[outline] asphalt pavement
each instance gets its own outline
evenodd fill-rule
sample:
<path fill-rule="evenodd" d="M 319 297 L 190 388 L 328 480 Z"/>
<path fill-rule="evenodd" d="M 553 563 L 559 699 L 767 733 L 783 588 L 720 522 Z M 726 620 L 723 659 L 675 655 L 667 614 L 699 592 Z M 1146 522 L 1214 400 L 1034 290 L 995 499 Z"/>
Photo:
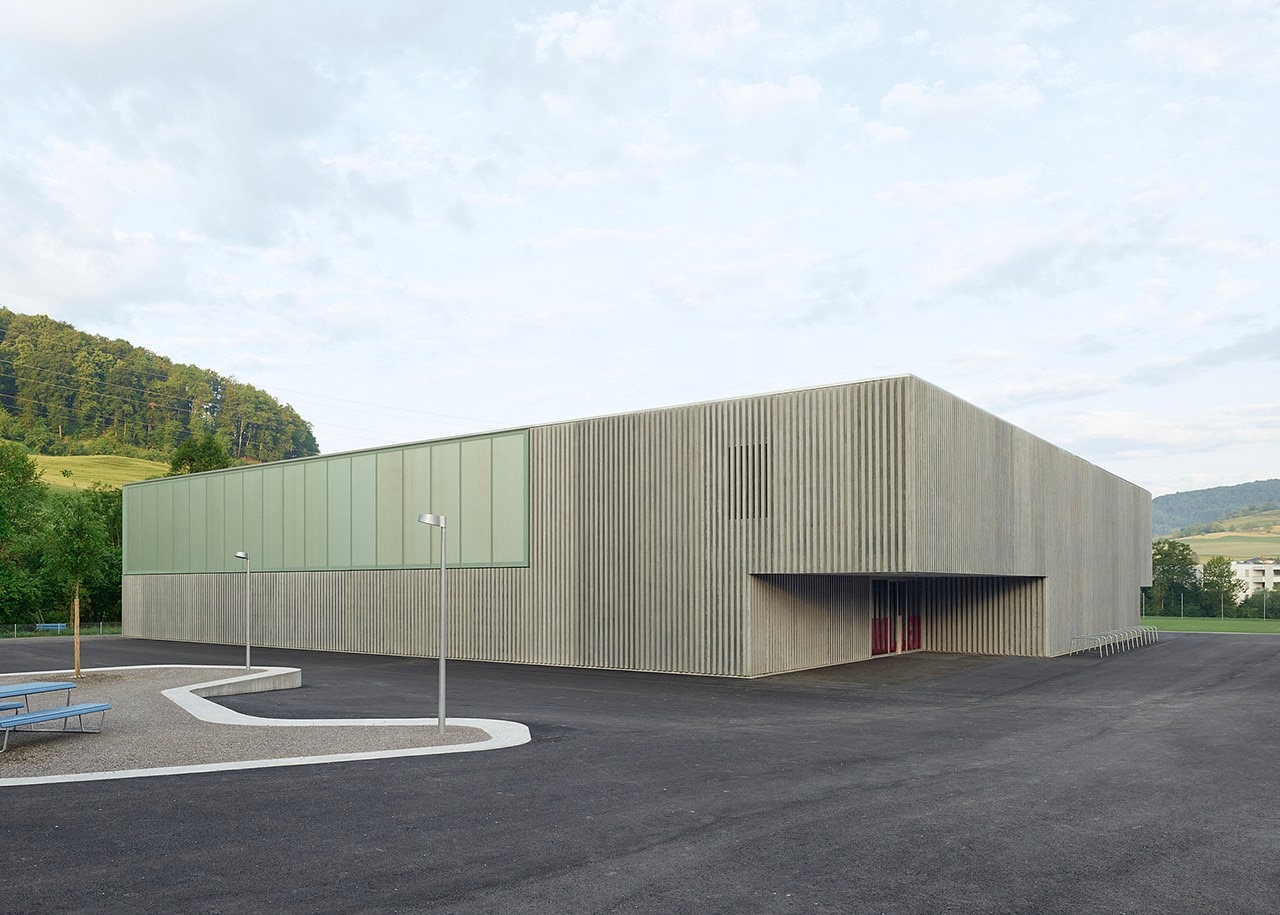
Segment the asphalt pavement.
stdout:
<path fill-rule="evenodd" d="M 457 662 L 448 665 L 450 715 L 510 719 L 530 726 L 531 744 L 491 752 L 128 780 L 4 788 L 0 791 L 3 912 L 779 912 L 1280 912 L 1278 801 L 1280 636 L 1165 634 L 1159 644 L 1104 658 L 977 658 L 920 654 L 752 681 Z M 255 662 L 302 667 L 304 688 L 219 700 L 248 714 L 290 717 L 432 716 L 436 665 L 429 660 L 254 649 Z M 85 641 L 84 664 L 237 663 L 237 648 L 96 637 Z M 70 639 L 0 641 L 0 673 L 70 666 Z"/>

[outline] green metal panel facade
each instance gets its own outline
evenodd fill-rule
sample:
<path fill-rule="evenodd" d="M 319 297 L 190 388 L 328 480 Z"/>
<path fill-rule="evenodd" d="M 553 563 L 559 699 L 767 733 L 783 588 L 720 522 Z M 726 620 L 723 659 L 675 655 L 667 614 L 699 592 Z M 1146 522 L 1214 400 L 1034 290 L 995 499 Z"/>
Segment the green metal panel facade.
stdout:
<path fill-rule="evenodd" d="M 418 511 L 442 514 L 449 518 L 450 567 L 519 567 L 528 566 L 529 483 L 527 430 L 498 434 L 186 476 L 130 484 L 124 490 L 125 574 L 225 572 L 243 569 L 234 552 L 248 551 L 255 571 L 308 571 L 419 568 L 439 565 L 440 531 L 415 522 Z"/>

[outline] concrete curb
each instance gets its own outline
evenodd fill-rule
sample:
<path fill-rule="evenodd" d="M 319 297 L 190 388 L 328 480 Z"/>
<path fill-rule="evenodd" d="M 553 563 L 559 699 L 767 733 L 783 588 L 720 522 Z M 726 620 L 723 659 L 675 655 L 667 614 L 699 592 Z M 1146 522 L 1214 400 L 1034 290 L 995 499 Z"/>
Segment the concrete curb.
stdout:
<path fill-rule="evenodd" d="M 0 779 L 0 787 L 177 775 L 432 755 L 473 752 L 518 746 L 530 742 L 531 736 L 527 726 L 515 722 L 492 719 L 450 718 L 448 724 L 477 728 L 487 733 L 490 739 L 472 743 L 203 764 L 18 778 Z M 233 695 L 302 686 L 300 668 L 262 667 L 238 676 L 164 690 L 161 694 L 199 720 L 215 724 L 281 727 L 404 726 L 428 726 L 438 724 L 437 718 L 287 719 L 264 718 L 246 715 L 208 701 L 205 696 Z M 108 672 L 156 669 L 226 669 L 209 665 L 184 665 L 168 664 L 94 668 L 82 668 L 82 672 Z M 12 673 L 5 676 L 48 676 L 66 674 L 70 671 L 32 671 Z"/>

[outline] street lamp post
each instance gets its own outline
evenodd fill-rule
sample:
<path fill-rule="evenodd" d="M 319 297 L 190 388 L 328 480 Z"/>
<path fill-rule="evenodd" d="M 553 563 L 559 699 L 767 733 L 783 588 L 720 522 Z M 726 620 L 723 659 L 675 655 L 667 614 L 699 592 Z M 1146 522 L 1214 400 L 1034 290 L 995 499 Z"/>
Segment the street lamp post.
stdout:
<path fill-rule="evenodd" d="M 446 660 L 447 646 L 446 613 L 446 516 L 434 514 L 420 513 L 417 518 L 417 522 L 440 528 L 441 535 L 440 567 L 439 590 L 439 616 L 438 633 L 439 637 L 438 658 L 438 733 L 441 738 L 445 737 L 446 717 Z"/>
<path fill-rule="evenodd" d="M 246 670 L 250 669 L 250 554 L 245 551 L 237 551 L 233 557 L 244 561 L 245 565 L 245 663 Z"/>

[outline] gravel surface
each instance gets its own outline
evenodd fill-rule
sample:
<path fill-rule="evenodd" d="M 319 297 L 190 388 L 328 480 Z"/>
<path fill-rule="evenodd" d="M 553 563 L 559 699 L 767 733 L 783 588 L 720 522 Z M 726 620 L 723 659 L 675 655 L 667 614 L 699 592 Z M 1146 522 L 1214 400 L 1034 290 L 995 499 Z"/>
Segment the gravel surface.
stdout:
<path fill-rule="evenodd" d="M 8 751 L 0 754 L 0 778 L 21 778 L 350 753 L 472 743 L 488 739 L 488 733 L 476 728 L 449 725 L 442 741 L 435 726 L 264 726 L 215 724 L 199 720 L 162 695 L 162 690 L 244 674 L 242 668 L 157 668 L 138 670 L 86 671 L 71 694 L 71 703 L 104 702 L 111 704 L 101 731 L 93 734 L 15 731 L 10 737 Z M 0 685 L 22 682 L 71 680 L 70 674 L 0 675 Z M 60 692 L 31 696 L 33 710 L 63 704 L 67 694 Z M 85 716 L 85 727 L 97 728 L 99 714 Z M 47 722 L 38 727 L 61 728 L 61 722 Z"/>

